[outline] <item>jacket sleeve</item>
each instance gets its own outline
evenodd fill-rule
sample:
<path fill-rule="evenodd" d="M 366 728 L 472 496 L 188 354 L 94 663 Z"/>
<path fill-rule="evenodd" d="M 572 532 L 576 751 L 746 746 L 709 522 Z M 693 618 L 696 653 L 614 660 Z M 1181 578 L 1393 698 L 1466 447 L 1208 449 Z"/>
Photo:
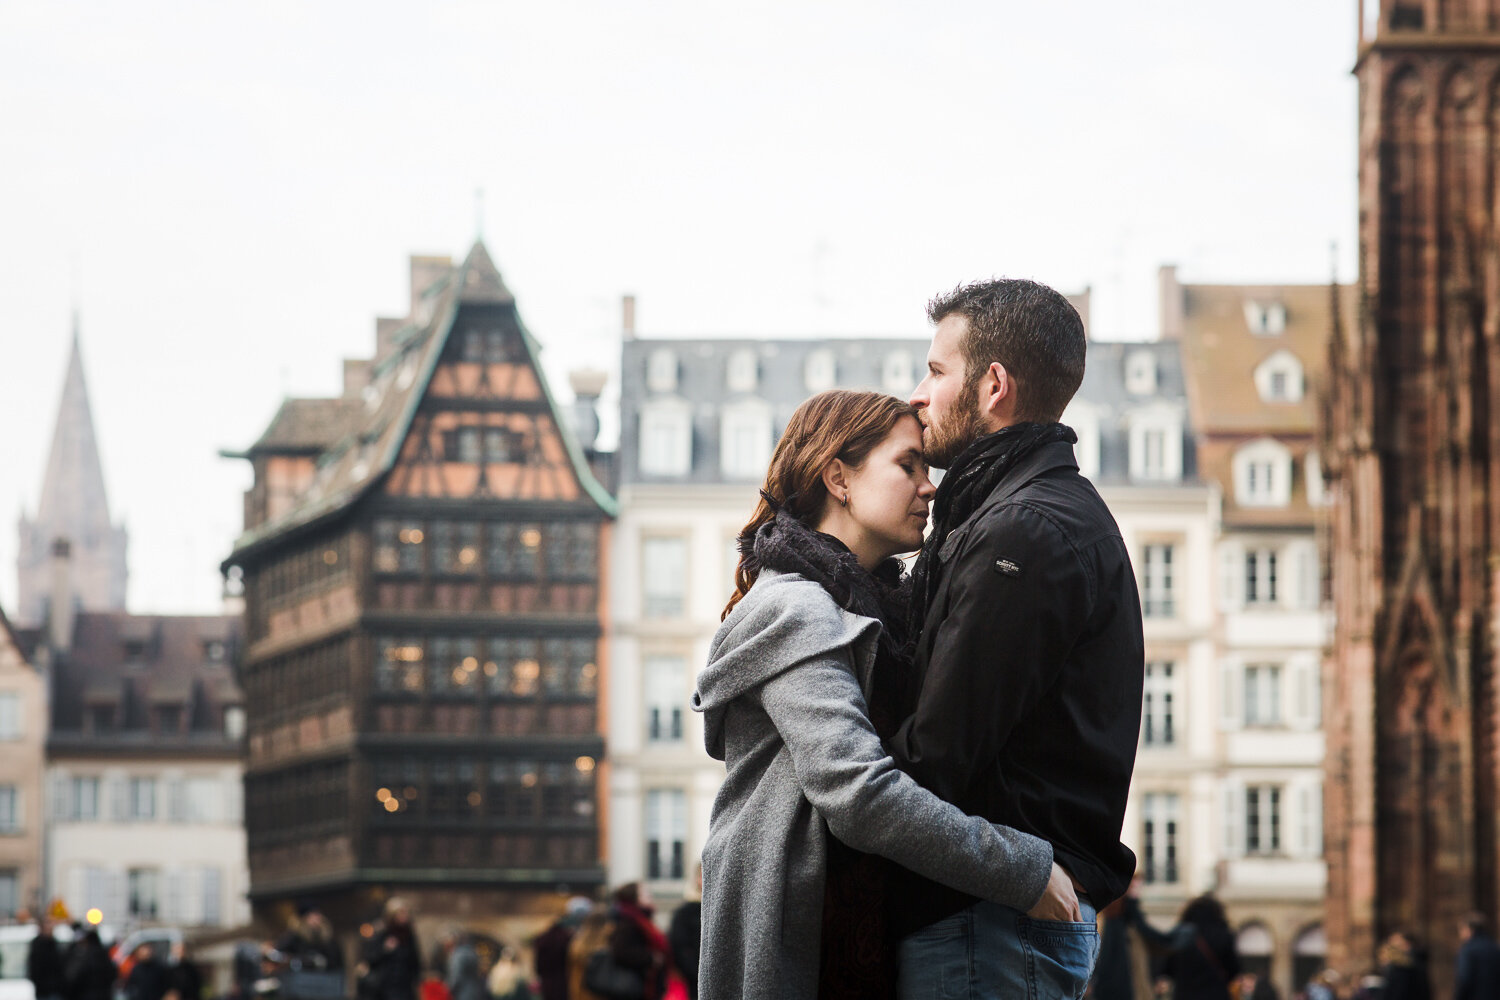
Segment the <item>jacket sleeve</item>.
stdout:
<path fill-rule="evenodd" d="M 923 876 L 961 890 L 1023 910 L 1031 909 L 1042 895 L 1051 873 L 1052 849 L 1044 840 L 968 815 L 924 789 L 894 765 L 870 723 L 863 695 L 849 664 L 847 648 L 805 660 L 767 681 L 760 690 L 760 702 L 777 728 L 789 752 L 800 789 L 838 839 L 857 850 L 882 855 Z"/>
<path fill-rule="evenodd" d="M 1475 994 L 1473 979 L 1473 955 L 1471 949 L 1461 946 L 1458 952 L 1453 997 L 1457 1000 L 1467 1000 Z"/>
<path fill-rule="evenodd" d="M 905 720 L 887 744 L 900 767 L 948 801 L 956 801 L 990 770 L 1016 725 L 1056 683 L 1063 662 L 1087 620 L 1095 590 L 1080 558 L 1051 521 L 1030 509 L 1015 505 L 1000 508 L 975 527 L 952 559 L 949 605 L 935 637 L 913 715 Z"/>

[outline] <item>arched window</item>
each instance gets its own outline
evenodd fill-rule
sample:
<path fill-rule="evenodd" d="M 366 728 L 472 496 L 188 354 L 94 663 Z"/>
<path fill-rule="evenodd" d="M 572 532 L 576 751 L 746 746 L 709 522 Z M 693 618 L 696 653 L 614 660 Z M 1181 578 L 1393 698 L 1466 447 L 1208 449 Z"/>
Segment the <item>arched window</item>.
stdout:
<path fill-rule="evenodd" d="M 1302 930 L 1293 941 L 1293 986 L 1299 991 L 1303 990 L 1309 981 L 1325 967 L 1326 962 L 1327 944 L 1326 935 L 1321 924 L 1316 924 Z"/>
<path fill-rule="evenodd" d="M 1236 946 L 1243 972 L 1252 973 L 1262 978 L 1269 979 L 1271 972 L 1272 957 L 1274 950 L 1274 939 L 1269 929 L 1262 923 L 1252 922 L 1241 928 L 1237 935 Z"/>
<path fill-rule="evenodd" d="M 1146 396 L 1155 394 L 1158 386 L 1158 376 L 1157 361 L 1154 352 L 1148 349 L 1137 349 L 1126 355 L 1125 362 L 1124 382 L 1127 393 L 1137 396 Z"/>

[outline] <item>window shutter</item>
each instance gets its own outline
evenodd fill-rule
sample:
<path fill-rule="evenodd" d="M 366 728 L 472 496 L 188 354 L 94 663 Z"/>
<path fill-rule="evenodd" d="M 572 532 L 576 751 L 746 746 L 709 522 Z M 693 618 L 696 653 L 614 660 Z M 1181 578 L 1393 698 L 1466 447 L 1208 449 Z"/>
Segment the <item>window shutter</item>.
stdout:
<path fill-rule="evenodd" d="M 111 777 L 108 781 L 112 818 L 118 821 L 125 821 L 131 819 L 130 785 L 127 779 L 120 777 Z"/>
<path fill-rule="evenodd" d="M 71 796 L 71 782 L 69 776 L 55 772 L 47 786 L 51 800 L 49 813 L 55 821 L 65 821 L 73 819 Z"/>
<path fill-rule="evenodd" d="M 1323 789 L 1321 781 L 1315 779 L 1310 789 L 1311 810 L 1308 824 L 1311 831 L 1311 841 L 1309 851 L 1310 857 L 1321 858 L 1324 854 L 1323 835 L 1324 806 L 1323 801 Z"/>
<path fill-rule="evenodd" d="M 1242 857 L 1244 848 L 1243 809 L 1244 787 L 1237 782 L 1227 780 L 1223 786 L 1223 854 L 1226 859 Z"/>
<path fill-rule="evenodd" d="M 1289 607 L 1300 610 L 1314 610 L 1319 606 L 1320 588 L 1320 570 L 1317 544 L 1309 540 L 1300 540 L 1289 543 L 1284 550 L 1283 557 L 1286 563 L 1287 584 L 1284 596 L 1285 604 Z"/>
<path fill-rule="evenodd" d="M 173 924 L 187 921 L 189 915 L 185 911 L 185 874 L 177 870 L 168 870 L 164 876 L 164 898 L 162 902 L 162 921 Z"/>
<path fill-rule="evenodd" d="M 1222 661 L 1220 667 L 1220 694 L 1221 729 L 1225 731 L 1236 731 L 1242 728 L 1244 711 L 1242 703 L 1243 685 L 1243 671 L 1241 665 L 1233 661 Z"/>
<path fill-rule="evenodd" d="M 124 871 L 103 873 L 102 880 L 107 887 L 106 904 L 102 907 L 107 922 L 113 920 L 118 926 L 128 922 L 128 874 Z"/>
<path fill-rule="evenodd" d="M 227 824 L 237 826 L 243 824 L 244 803 L 243 799 L 244 795 L 243 781 L 237 777 L 228 784 L 224 798 L 226 815 L 224 820 Z"/>
<path fill-rule="evenodd" d="M 1294 728 L 1305 730 L 1316 730 L 1320 726 L 1318 690 L 1318 665 L 1315 657 L 1306 657 L 1293 660 L 1289 665 L 1291 687 L 1290 692 L 1292 710 L 1289 720 Z"/>
<path fill-rule="evenodd" d="M 186 817 L 186 794 L 184 781 L 179 777 L 174 777 L 167 780 L 168 817 L 169 821 L 175 823 L 185 822 Z"/>
<path fill-rule="evenodd" d="M 1220 568 L 1219 593 L 1219 610 L 1228 612 L 1240 610 L 1244 604 L 1243 583 L 1245 571 L 1245 553 L 1242 544 L 1231 542 L 1224 542 L 1219 549 Z"/>

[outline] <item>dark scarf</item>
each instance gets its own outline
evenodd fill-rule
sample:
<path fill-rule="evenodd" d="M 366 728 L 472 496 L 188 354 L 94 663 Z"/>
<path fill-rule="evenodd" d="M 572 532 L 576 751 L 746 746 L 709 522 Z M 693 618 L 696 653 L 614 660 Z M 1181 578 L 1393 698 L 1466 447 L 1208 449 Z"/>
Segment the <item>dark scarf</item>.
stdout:
<path fill-rule="evenodd" d="M 906 645 L 905 622 L 909 593 L 899 559 L 886 559 L 871 572 L 860 566 L 854 554 L 838 538 L 812 529 L 768 499 L 778 511 L 775 518 L 760 527 L 747 547 L 742 538 L 741 551 L 747 573 L 758 573 L 762 568 L 795 573 L 821 585 L 840 607 L 852 613 L 877 620 L 882 624 L 875 663 L 869 676 L 858 676 L 877 732 L 885 739 L 895 730 L 890 710 L 902 701 L 894 689 L 909 672 L 909 661 L 902 653 Z"/>
<path fill-rule="evenodd" d="M 1021 462 L 1042 446 L 1059 441 L 1076 443 L 1076 433 L 1061 423 L 1018 423 L 977 439 L 962 451 L 946 472 L 935 497 L 931 531 L 914 565 L 911 577 L 911 597 L 907 633 L 916 638 L 923 627 L 935 580 L 932 569 L 936 556 L 952 530 L 963 524 Z"/>

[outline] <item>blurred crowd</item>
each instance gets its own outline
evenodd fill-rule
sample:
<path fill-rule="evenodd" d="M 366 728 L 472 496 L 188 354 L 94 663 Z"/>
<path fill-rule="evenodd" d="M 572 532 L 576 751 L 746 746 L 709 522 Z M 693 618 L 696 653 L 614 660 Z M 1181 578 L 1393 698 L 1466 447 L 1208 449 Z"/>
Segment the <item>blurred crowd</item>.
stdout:
<path fill-rule="evenodd" d="M 203 990 L 203 975 L 180 941 L 165 951 L 161 942 L 142 942 L 118 961 L 103 944 L 96 928 L 74 925 L 71 939 L 66 945 L 57 938 L 54 921 L 42 918 L 27 953 L 27 977 L 33 985 L 37 1000 L 115 1000 L 117 993 L 125 1000 L 200 1000 Z"/>
<path fill-rule="evenodd" d="M 1244 970 L 1222 905 L 1210 895 L 1189 901 L 1173 929 L 1160 930 L 1145 920 L 1133 885 L 1132 890 L 1101 913 L 1100 953 L 1088 995 L 1095 1000 L 1283 1000 L 1267 977 Z M 1297 992 L 1294 1000 L 1433 1000 L 1427 951 L 1413 935 L 1399 931 L 1389 935 L 1380 948 L 1377 966 L 1350 978 L 1328 968 L 1318 973 Z M 1500 949 L 1483 915 L 1468 915 L 1457 930 L 1462 943 L 1456 963 L 1453 1000 L 1500 1000 Z"/>

